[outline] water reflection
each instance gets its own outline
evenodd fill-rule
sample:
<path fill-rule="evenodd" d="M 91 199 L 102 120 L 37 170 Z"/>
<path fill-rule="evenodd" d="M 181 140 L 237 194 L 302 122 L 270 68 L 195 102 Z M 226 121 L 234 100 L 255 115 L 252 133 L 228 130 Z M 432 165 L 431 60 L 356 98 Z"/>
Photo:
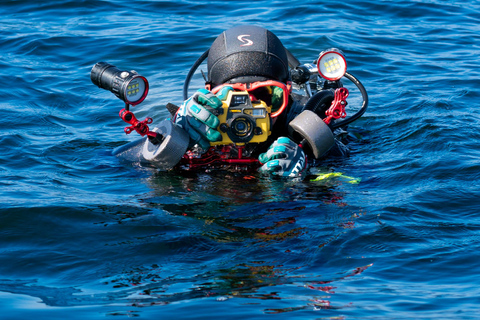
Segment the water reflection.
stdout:
<path fill-rule="evenodd" d="M 81 215 L 89 215 L 99 233 L 84 241 L 99 244 L 88 253 L 102 258 L 95 272 L 87 272 L 97 276 L 83 279 L 83 284 L 75 287 L 50 287 L 31 281 L 0 281 L 0 291 L 29 295 L 40 298 L 43 304 L 51 306 L 78 306 L 119 305 L 127 307 L 168 306 L 174 302 L 187 301 L 194 303 L 206 297 L 219 302 L 236 298 L 258 301 L 265 313 L 280 313 L 299 310 L 330 309 L 340 307 L 331 301 L 340 282 L 366 269 L 359 264 L 365 261 L 353 261 L 342 270 L 330 268 L 328 261 L 340 252 L 345 233 L 355 229 L 355 221 L 364 214 L 357 208 L 350 208 L 345 198 L 347 190 L 331 183 L 327 186 L 306 179 L 302 181 L 290 181 L 228 173 L 212 173 L 208 174 L 190 173 L 185 175 L 172 172 L 155 174 L 145 179 L 150 191 L 139 196 L 138 205 L 101 206 L 85 210 Z M 70 273 L 83 274 L 88 266 L 77 263 Z M 74 244 L 65 237 L 62 247 Z M 96 293 L 88 294 L 90 286 L 96 288 Z M 116 311 L 108 314 L 124 314 L 128 311 Z"/>
<path fill-rule="evenodd" d="M 332 300 L 337 285 L 347 278 L 359 275 L 373 265 L 371 264 L 359 267 L 336 275 L 321 281 L 316 281 L 311 277 L 296 275 L 294 270 L 266 264 L 261 262 L 246 264 L 240 264 L 232 268 L 210 271 L 192 278 L 161 278 L 156 274 L 158 266 L 150 269 L 137 270 L 130 273 L 131 278 L 123 277 L 124 281 L 128 281 L 130 285 L 120 285 L 115 281 L 105 284 L 114 284 L 112 291 L 92 294 L 83 292 L 79 288 L 68 287 L 58 288 L 39 285 L 34 281 L 10 280 L 0 280 L 0 288 L 2 292 L 26 295 L 39 298 L 44 305 L 56 307 L 97 306 L 111 306 L 121 310 L 121 306 L 139 308 L 157 306 L 166 306 L 176 302 L 193 302 L 198 299 L 211 298 L 220 302 L 236 298 L 257 300 L 259 303 L 250 302 L 251 305 L 260 304 L 266 314 L 284 313 L 302 310 L 341 309 L 352 305 L 336 305 Z M 286 303 L 291 306 L 279 308 L 271 307 L 276 305 L 276 301 Z M 110 316 L 117 312 L 112 312 L 104 309 Z M 133 311 L 129 309 L 129 313 L 139 313 L 137 309 Z M 117 314 L 123 314 L 128 311 L 122 311 Z"/>
<path fill-rule="evenodd" d="M 170 259 L 174 259 L 184 275 L 189 272 L 195 276 L 179 282 L 174 279 L 172 284 L 177 290 L 170 290 L 168 286 L 149 288 L 143 291 L 141 299 L 133 303 L 137 306 L 209 297 L 222 301 L 233 298 L 242 298 L 262 300 L 302 300 L 300 308 L 265 308 L 265 313 L 276 313 L 307 309 L 334 309 L 329 300 L 335 292 L 335 283 L 360 273 L 368 267 L 355 267 L 352 271 L 326 270 L 326 275 L 312 276 L 304 273 L 304 269 L 321 270 L 322 259 L 320 251 L 339 239 L 344 233 L 355 228 L 355 220 L 363 215 L 361 210 L 350 208 L 344 199 L 345 192 L 332 183 L 327 186 L 307 181 L 294 181 L 274 180 L 252 175 L 247 176 L 230 173 L 190 174 L 182 177 L 175 173 L 159 173 L 147 181 L 152 191 L 140 201 L 149 208 L 161 211 L 169 215 L 185 219 L 183 223 L 189 224 L 189 236 L 178 242 L 170 243 L 171 253 Z M 302 295 L 286 295 L 292 287 L 300 288 L 305 291 Z M 196 266 L 182 264 L 179 260 L 198 263 Z"/>

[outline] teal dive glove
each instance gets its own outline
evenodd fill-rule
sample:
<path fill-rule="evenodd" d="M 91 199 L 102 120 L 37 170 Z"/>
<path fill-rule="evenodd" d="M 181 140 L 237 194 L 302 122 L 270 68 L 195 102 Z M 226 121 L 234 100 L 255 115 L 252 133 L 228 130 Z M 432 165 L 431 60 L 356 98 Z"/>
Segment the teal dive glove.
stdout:
<path fill-rule="evenodd" d="M 299 146 L 287 137 L 280 137 L 269 148 L 266 153 L 260 153 L 259 160 L 262 165 L 259 170 L 261 172 L 270 173 L 274 175 L 289 177 L 294 177 L 299 176 L 306 167 L 306 158 L 304 153 L 300 146 Z"/>
<path fill-rule="evenodd" d="M 179 109 L 174 121 L 177 124 L 183 128 L 189 135 L 191 139 L 191 148 L 194 144 L 198 144 L 205 150 L 209 148 L 210 142 L 221 141 L 222 137 L 219 131 L 216 129 L 219 124 L 219 119 L 215 114 L 217 109 L 222 108 L 222 102 L 216 95 L 205 89 L 199 89 L 192 97 L 185 101 Z"/>

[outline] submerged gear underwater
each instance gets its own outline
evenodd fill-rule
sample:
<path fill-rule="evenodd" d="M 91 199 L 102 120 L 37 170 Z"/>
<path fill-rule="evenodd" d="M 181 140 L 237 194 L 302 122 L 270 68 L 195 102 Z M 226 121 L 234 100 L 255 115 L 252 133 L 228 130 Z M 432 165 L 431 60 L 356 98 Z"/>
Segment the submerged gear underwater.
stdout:
<path fill-rule="evenodd" d="M 93 83 L 114 93 L 125 102 L 126 106 L 120 113 L 123 120 L 133 126 L 126 128 L 125 133 L 135 131 L 146 137 L 115 149 L 112 154 L 128 161 L 147 163 L 163 170 L 173 169 L 186 170 L 216 168 L 231 170 L 255 170 L 272 175 L 293 177 L 301 175 L 311 165 L 316 165 L 331 154 L 344 155 L 349 152 L 340 139 L 346 126 L 363 115 L 368 105 L 368 94 L 358 79 L 346 71 L 347 64 L 343 53 L 337 49 L 324 50 L 313 63 L 301 64 L 283 45 L 277 36 L 267 29 L 255 26 L 239 26 L 225 31 L 216 38 L 212 45 L 194 64 L 187 75 L 183 89 L 184 103 L 179 107 L 169 103 L 167 107 L 173 118 L 161 121 L 152 131 L 148 126 L 152 121 L 151 117 L 139 122 L 129 110 L 129 102 L 125 97 L 130 93 L 141 95 L 138 91 L 129 91 L 122 94 L 124 72 L 106 74 L 98 65 L 105 69 L 104 63 L 95 64 L 91 74 Z M 345 76 L 361 91 L 363 103 L 355 114 L 347 117 L 345 109 L 349 92 L 340 80 Z M 190 97 L 188 91 L 191 78 L 198 68 L 207 58 L 207 77 L 204 89 L 200 89 Z M 145 86 L 148 93 L 148 81 Z"/>

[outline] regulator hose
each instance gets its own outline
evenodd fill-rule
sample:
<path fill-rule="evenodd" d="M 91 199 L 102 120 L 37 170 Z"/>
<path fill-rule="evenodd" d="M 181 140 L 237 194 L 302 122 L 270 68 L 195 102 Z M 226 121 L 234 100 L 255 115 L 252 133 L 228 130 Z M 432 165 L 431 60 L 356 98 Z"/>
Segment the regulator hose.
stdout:
<path fill-rule="evenodd" d="M 332 125 L 331 123 L 331 128 L 334 129 L 344 126 L 353 122 L 360 118 L 366 111 L 368 107 L 368 95 L 365 88 L 361 82 L 354 76 L 350 73 L 346 72 L 344 76 L 355 84 L 362 94 L 363 102 L 362 106 L 358 112 L 351 116 L 345 119 L 340 121 L 335 121 Z M 188 73 L 184 84 L 183 91 L 183 99 L 186 100 L 188 99 L 188 90 L 191 79 L 198 68 L 208 56 L 209 49 L 202 54 L 192 66 Z M 288 51 L 289 55 L 289 64 L 296 65 L 299 61 Z M 321 98 L 319 102 L 323 102 L 325 100 Z"/>
<path fill-rule="evenodd" d="M 183 89 L 183 99 L 186 100 L 188 99 L 188 89 L 191 79 L 193 76 L 195 72 L 205 59 L 208 57 L 209 49 L 202 54 L 192 66 L 188 73 L 186 78 L 185 81 Z"/>
<path fill-rule="evenodd" d="M 304 110 L 308 110 L 312 111 L 322 118 L 322 119 L 326 117 L 325 112 L 330 106 L 335 96 L 333 89 L 323 90 L 319 91 L 312 96 L 307 102 L 305 106 Z"/>

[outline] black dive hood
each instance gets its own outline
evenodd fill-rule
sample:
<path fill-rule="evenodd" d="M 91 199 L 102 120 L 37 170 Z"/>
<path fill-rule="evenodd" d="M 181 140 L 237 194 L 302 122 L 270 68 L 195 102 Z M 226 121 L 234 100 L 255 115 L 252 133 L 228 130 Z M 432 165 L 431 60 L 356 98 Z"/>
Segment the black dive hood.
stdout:
<path fill-rule="evenodd" d="M 208 72 L 208 80 L 212 87 L 226 83 L 252 83 L 257 81 L 274 80 L 280 81 L 286 83 L 289 77 L 288 66 L 288 60 L 286 50 L 278 37 L 268 30 L 257 26 L 247 26 L 235 27 L 225 31 L 219 35 L 210 47 L 207 64 Z"/>
<path fill-rule="evenodd" d="M 225 31 L 216 38 L 210 49 L 204 52 L 191 68 L 186 78 L 183 90 L 184 100 L 188 99 L 188 89 L 190 81 L 193 75 L 202 62 L 208 57 L 207 65 L 208 71 L 207 85 L 211 85 L 212 88 L 225 83 L 252 83 L 257 81 L 274 80 L 286 83 L 289 79 L 289 67 L 295 67 L 300 64 L 296 58 L 286 49 L 276 35 L 264 28 L 250 25 L 238 26 Z"/>

